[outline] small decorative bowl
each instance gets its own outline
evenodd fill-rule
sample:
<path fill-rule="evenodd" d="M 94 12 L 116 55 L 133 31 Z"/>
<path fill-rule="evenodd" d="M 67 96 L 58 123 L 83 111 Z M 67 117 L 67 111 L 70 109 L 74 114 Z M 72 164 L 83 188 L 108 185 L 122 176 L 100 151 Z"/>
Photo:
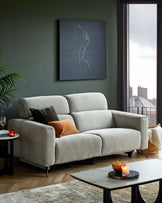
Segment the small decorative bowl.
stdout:
<path fill-rule="evenodd" d="M 116 174 L 116 176 L 122 176 L 122 170 L 115 170 L 114 168 L 114 170 Z"/>

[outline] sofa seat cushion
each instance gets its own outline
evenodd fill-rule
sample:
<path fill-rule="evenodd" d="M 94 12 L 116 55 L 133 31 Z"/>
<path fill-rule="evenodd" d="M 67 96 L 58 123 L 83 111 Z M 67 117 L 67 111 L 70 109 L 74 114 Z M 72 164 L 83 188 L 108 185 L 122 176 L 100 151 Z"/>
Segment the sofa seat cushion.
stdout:
<path fill-rule="evenodd" d="M 81 134 L 76 134 L 65 136 L 61 138 L 56 138 L 55 141 L 55 164 L 65 163 L 80 160 L 82 160 L 94 157 L 101 156 L 101 152 L 102 142 L 100 137 L 92 134 L 88 134 L 80 133 Z"/>
<path fill-rule="evenodd" d="M 98 135 L 102 140 L 102 149 L 101 154 L 103 155 L 114 154 L 120 152 L 125 152 L 130 151 L 134 149 L 139 149 L 140 147 L 141 139 L 141 135 L 140 131 L 132 129 L 124 128 L 110 128 L 106 129 L 102 129 L 87 131 L 83 133 Z"/>

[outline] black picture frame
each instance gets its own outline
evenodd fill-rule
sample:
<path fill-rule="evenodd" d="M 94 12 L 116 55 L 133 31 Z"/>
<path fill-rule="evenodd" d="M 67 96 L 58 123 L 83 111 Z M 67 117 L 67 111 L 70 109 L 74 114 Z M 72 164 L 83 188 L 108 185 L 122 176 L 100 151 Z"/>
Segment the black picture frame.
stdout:
<path fill-rule="evenodd" d="M 68 20 L 59 20 L 59 80 L 72 80 L 95 79 L 102 79 L 106 78 L 106 26 L 105 22 L 99 21 L 90 21 Z"/>

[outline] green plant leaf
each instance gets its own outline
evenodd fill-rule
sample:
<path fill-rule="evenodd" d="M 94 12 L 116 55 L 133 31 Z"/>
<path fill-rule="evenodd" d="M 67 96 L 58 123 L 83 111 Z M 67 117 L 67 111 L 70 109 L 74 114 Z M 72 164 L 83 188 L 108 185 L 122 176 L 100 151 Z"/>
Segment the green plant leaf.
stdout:
<path fill-rule="evenodd" d="M 4 65 L 0 67 L 0 74 L 4 73 L 4 70 L 9 66 L 6 65 Z"/>
<path fill-rule="evenodd" d="M 11 100 L 11 99 L 15 99 L 19 97 L 18 96 L 16 93 L 19 89 L 17 89 L 15 88 L 16 84 L 16 81 L 19 80 L 24 80 L 19 74 L 15 73 L 10 73 L 12 74 L 3 75 L 5 76 L 0 77 L 0 106 L 8 106 Z M 1 66 L 0 69 L 0 74 L 5 72 L 5 69 L 9 66 Z"/>

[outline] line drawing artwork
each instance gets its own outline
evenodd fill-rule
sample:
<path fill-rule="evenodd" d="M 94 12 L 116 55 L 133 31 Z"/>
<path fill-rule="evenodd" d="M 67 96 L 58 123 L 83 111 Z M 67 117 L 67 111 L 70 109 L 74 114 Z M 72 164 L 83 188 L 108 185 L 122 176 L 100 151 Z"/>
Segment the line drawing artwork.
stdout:
<path fill-rule="evenodd" d="M 85 64 L 88 68 L 88 69 L 90 68 L 90 64 L 88 60 L 86 60 L 85 55 L 86 55 L 87 47 L 88 47 L 90 43 L 90 39 L 88 34 L 87 31 L 85 31 L 82 25 L 78 24 L 77 27 L 81 30 L 82 34 L 82 40 L 81 45 L 79 49 L 79 64 L 80 68 L 84 68 L 85 66 Z"/>
<path fill-rule="evenodd" d="M 59 76 L 59 80 L 85 80 L 98 79 L 102 79 L 106 78 L 106 26 L 105 22 L 101 21 L 77 20 L 59 20 Z"/>

